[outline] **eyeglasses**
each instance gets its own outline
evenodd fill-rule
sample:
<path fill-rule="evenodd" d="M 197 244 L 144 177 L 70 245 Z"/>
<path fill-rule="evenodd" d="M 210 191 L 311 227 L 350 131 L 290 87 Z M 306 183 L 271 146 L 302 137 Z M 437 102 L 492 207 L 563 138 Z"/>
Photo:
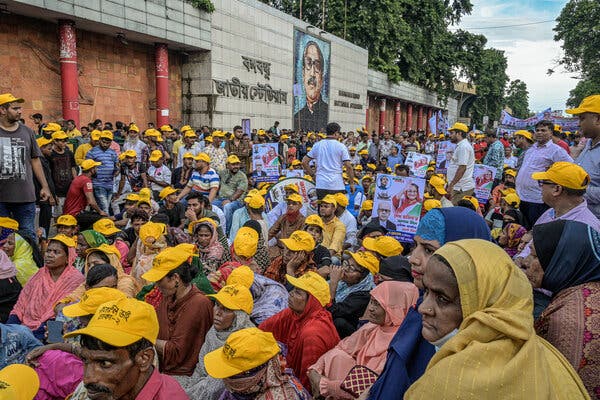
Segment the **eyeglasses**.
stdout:
<path fill-rule="evenodd" d="M 312 68 L 314 69 L 314 71 L 318 73 L 322 71 L 322 64 L 321 60 L 314 60 L 309 57 L 305 57 L 304 60 L 304 67 L 307 71 L 308 70 Z"/>
<path fill-rule="evenodd" d="M 544 185 L 555 185 L 557 184 L 551 181 L 543 180 L 539 180 L 538 183 L 539 187 L 542 187 Z"/>
<path fill-rule="evenodd" d="M 342 268 L 348 271 L 349 272 L 361 273 L 362 271 L 363 270 L 352 266 L 348 261 L 344 261 L 343 263 L 342 261 Z"/>

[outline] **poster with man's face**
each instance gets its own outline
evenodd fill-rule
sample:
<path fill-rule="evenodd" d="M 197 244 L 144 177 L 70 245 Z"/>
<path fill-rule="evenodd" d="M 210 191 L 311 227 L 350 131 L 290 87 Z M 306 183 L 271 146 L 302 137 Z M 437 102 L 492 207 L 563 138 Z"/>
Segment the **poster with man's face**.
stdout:
<path fill-rule="evenodd" d="M 330 43 L 301 31 L 294 30 L 294 43 L 295 49 L 294 53 L 293 126 L 294 130 L 311 131 L 315 132 L 324 131 L 328 122 Z"/>

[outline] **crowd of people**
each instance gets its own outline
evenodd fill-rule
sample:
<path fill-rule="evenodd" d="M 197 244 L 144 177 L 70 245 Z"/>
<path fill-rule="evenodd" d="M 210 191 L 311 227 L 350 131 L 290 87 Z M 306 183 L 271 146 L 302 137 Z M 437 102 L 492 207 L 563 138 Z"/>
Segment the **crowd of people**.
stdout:
<path fill-rule="evenodd" d="M 138 126 L 133 123 L 95 121 L 77 128 L 73 120 L 46 122 L 36 113 L 32 130 L 22 118 L 22 98 L 0 94 L 0 398 L 41 400 L 150 399 L 278 400 L 283 399 L 486 399 L 491 398 L 600 399 L 600 153 L 600 95 L 591 96 L 569 112 L 580 118 L 579 132 L 568 132 L 544 119 L 531 129 L 502 134 L 495 131 L 475 132 L 459 121 L 443 133 L 346 131 L 332 121 L 319 132 L 297 132 L 280 128 L 278 121 L 270 129 L 247 132 L 239 125 L 230 133 L 208 127 Z M 253 144 L 276 143 L 278 151 L 263 156 L 277 158 L 282 182 L 265 182 L 263 171 L 253 170 Z M 433 162 L 422 179 L 404 162 L 412 151 L 436 157 L 440 143 L 449 141 L 456 145 L 441 164 Z M 476 199 L 474 170 L 477 163 L 492 167 L 497 173 L 480 177 L 493 187 L 487 202 Z M 376 194 L 389 190 L 391 180 L 425 181 L 424 194 L 414 182 L 401 193 L 386 193 L 381 202 Z M 391 217 L 409 214 L 419 222 L 409 239 Z M 282 187 L 281 202 L 271 203 L 274 184 Z M 314 200 L 299 181 L 315 186 Z"/>

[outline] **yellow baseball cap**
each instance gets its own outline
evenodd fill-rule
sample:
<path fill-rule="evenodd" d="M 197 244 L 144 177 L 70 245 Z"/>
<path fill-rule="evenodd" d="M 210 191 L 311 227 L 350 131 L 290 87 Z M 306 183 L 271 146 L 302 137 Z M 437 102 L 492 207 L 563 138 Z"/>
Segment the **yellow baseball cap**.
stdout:
<path fill-rule="evenodd" d="M 109 236 L 117 233 L 121 230 L 117 228 L 116 227 L 113 221 L 107 218 L 101 218 L 101 219 L 95 222 L 92 227 L 93 229 L 94 230 L 106 236 Z"/>
<path fill-rule="evenodd" d="M 469 130 L 466 124 L 458 122 L 457 122 L 453 124 L 451 128 L 447 129 L 450 131 L 452 131 L 456 130 L 461 131 L 467 133 Z"/>
<path fill-rule="evenodd" d="M 0 94 L 0 105 L 1 105 L 14 102 L 23 103 L 25 100 L 21 98 L 17 98 L 15 97 L 10 93 L 3 93 L 5 94 Z"/>
<path fill-rule="evenodd" d="M 358 265 L 368 270 L 371 274 L 375 274 L 379 272 L 379 260 L 370 252 L 360 251 L 355 252 L 347 252 L 355 260 Z"/>
<path fill-rule="evenodd" d="M 103 130 L 102 132 L 101 130 L 100 138 L 107 138 L 113 140 L 113 133 L 111 131 L 107 130 Z"/>
<path fill-rule="evenodd" d="M 518 208 L 520 205 L 520 197 L 515 193 L 510 193 L 505 196 L 501 198 L 508 204 L 513 207 Z"/>
<path fill-rule="evenodd" d="M 209 217 L 204 217 L 200 219 L 195 221 L 191 221 L 188 226 L 188 231 L 190 234 L 194 234 L 194 230 L 195 232 L 197 226 L 203 224 L 209 224 L 213 230 L 217 228 L 217 222 L 213 219 Z"/>
<path fill-rule="evenodd" d="M 265 206 L 265 201 L 263 197 L 258 194 L 252 194 L 254 195 L 249 195 L 244 198 L 244 202 L 251 208 L 255 209 L 259 209 Z"/>
<path fill-rule="evenodd" d="M 184 132 L 184 133 L 188 131 L 193 131 L 193 128 L 189 125 L 185 125 L 180 128 L 180 132 Z"/>
<path fill-rule="evenodd" d="M 367 169 L 373 170 L 373 171 L 377 169 L 375 168 L 377 168 L 375 164 L 371 163 L 368 163 L 367 165 Z"/>
<path fill-rule="evenodd" d="M 206 153 L 202 152 L 203 153 L 199 153 L 195 158 L 194 156 L 194 160 L 199 161 L 203 161 L 210 164 L 211 160 L 210 156 Z"/>
<path fill-rule="evenodd" d="M 323 222 L 321 218 L 318 214 L 312 214 L 308 216 L 307 216 L 305 220 L 305 225 L 310 225 L 317 226 L 324 230 L 324 226 Z"/>
<path fill-rule="evenodd" d="M 424 201 L 423 206 L 426 211 L 430 211 L 431 209 L 438 208 L 442 208 L 442 205 L 440 201 L 435 199 L 428 199 Z"/>
<path fill-rule="evenodd" d="M 217 130 L 218 131 L 214 131 L 212 135 L 214 137 L 222 138 L 226 135 L 225 134 L 223 131 Z"/>
<path fill-rule="evenodd" d="M 11 218 L 7 217 L 0 217 L 0 227 L 5 228 L 12 230 L 18 230 L 19 228 L 19 223 L 15 220 Z"/>
<path fill-rule="evenodd" d="M 292 167 L 298 166 L 303 164 L 302 163 L 299 159 L 298 161 L 298 159 L 294 159 L 291 164 Z"/>
<path fill-rule="evenodd" d="M 69 305 L 63 308 L 63 314 L 68 317 L 72 318 L 94 314 L 100 305 L 110 301 L 122 299 L 127 297 L 124 293 L 117 289 L 108 287 L 101 287 L 97 288 L 88 289 L 82 296 L 79 302 L 74 304 Z"/>
<path fill-rule="evenodd" d="M 290 250 L 295 251 L 305 251 L 310 252 L 314 250 L 316 244 L 314 239 L 312 235 L 305 231 L 298 230 L 293 232 L 288 238 L 279 240 Z"/>
<path fill-rule="evenodd" d="M 286 275 L 287 280 L 291 285 L 307 292 L 316 298 L 323 307 L 327 306 L 331 301 L 331 296 L 328 283 L 317 272 L 310 271 L 297 278 L 287 274 Z"/>
<path fill-rule="evenodd" d="M 303 199 L 299 194 L 295 193 L 292 194 L 286 197 L 286 201 L 290 201 L 298 203 L 302 203 Z"/>
<path fill-rule="evenodd" d="M 102 163 L 101 162 L 97 162 L 91 159 L 87 159 L 83 161 L 80 166 L 83 171 L 86 171 L 92 168 L 102 165 Z"/>
<path fill-rule="evenodd" d="M 126 201 L 133 201 L 137 203 L 140 199 L 139 195 L 135 193 L 129 193 L 125 198 Z"/>
<path fill-rule="evenodd" d="M 510 175 L 508 176 L 516 177 L 517 173 L 514 169 L 509 168 L 504 171 L 505 175 Z"/>
<path fill-rule="evenodd" d="M 77 221 L 75 217 L 71 215 L 67 214 L 58 217 L 56 221 L 55 225 L 72 226 L 77 226 Z"/>
<path fill-rule="evenodd" d="M 160 131 L 167 132 L 171 132 L 174 130 L 168 125 L 163 125 L 160 127 Z"/>
<path fill-rule="evenodd" d="M 11 364 L 0 370 L 0 399 L 5 400 L 32 400 L 38 392 L 40 385 L 40 381 L 38 375 L 34 369 L 24 364 Z"/>
<path fill-rule="evenodd" d="M 533 138 L 531 133 L 529 131 L 525 130 L 519 130 L 514 133 L 514 136 L 521 136 L 532 142 L 533 142 Z"/>
<path fill-rule="evenodd" d="M 232 164 L 240 163 L 241 162 L 237 155 L 229 155 L 227 159 L 227 163 Z"/>
<path fill-rule="evenodd" d="M 85 328 L 73 331 L 63 336 L 67 338 L 79 335 L 85 335 L 93 337 L 112 346 L 119 347 L 126 347 L 144 338 L 154 344 L 156 342 L 159 330 L 159 325 L 156 313 L 153 306 L 145 302 L 139 301 L 135 299 L 126 297 L 121 299 L 109 301 L 99 306 L 96 312 L 89 323 Z"/>
<path fill-rule="evenodd" d="M 289 190 L 293 191 L 297 193 L 299 193 L 299 189 L 297 185 L 295 184 L 289 184 L 284 186 L 284 190 Z"/>
<path fill-rule="evenodd" d="M 233 245 L 235 254 L 243 257 L 248 258 L 253 257 L 256 253 L 258 244 L 259 236 L 257 232 L 253 229 L 248 227 L 241 227 L 238 231 L 234 239 Z"/>
<path fill-rule="evenodd" d="M 357 153 L 360 155 L 368 155 L 368 150 L 364 149 L 361 150 Z"/>
<path fill-rule="evenodd" d="M 68 136 L 64 131 L 60 130 L 52 133 L 52 140 L 61 140 L 68 139 Z"/>
<path fill-rule="evenodd" d="M 192 130 L 185 131 L 184 136 L 184 137 L 189 138 L 194 138 L 198 137 L 194 131 L 193 130 Z"/>
<path fill-rule="evenodd" d="M 476 210 L 479 209 L 479 202 L 476 197 L 470 196 L 467 195 L 462 198 L 462 200 L 466 200 L 470 202 L 475 208 Z"/>
<path fill-rule="evenodd" d="M 100 139 L 101 131 L 97 130 L 93 130 L 90 135 L 91 136 L 91 140 L 98 141 Z"/>
<path fill-rule="evenodd" d="M 211 143 L 213 142 L 213 138 L 210 136 L 206 136 L 204 139 L 205 142 Z"/>
<path fill-rule="evenodd" d="M 163 155 L 162 151 L 158 150 L 155 150 L 151 152 L 149 159 L 149 161 L 154 162 L 158 161 L 159 160 L 163 157 Z"/>
<path fill-rule="evenodd" d="M 75 248 L 76 247 L 76 243 L 72 238 L 67 236 L 63 234 L 59 234 L 49 239 L 51 240 L 49 241 L 58 241 L 71 248 Z"/>
<path fill-rule="evenodd" d="M 96 252 L 101 252 L 107 255 L 113 254 L 120 258 L 121 254 L 119 250 L 113 245 L 109 245 L 109 244 L 104 243 L 100 245 L 101 246 L 86 249 L 85 253 L 88 255 L 91 253 Z"/>
<path fill-rule="evenodd" d="M 161 190 L 159 194 L 159 197 L 161 200 L 172 194 L 177 192 L 179 190 L 169 186 Z"/>
<path fill-rule="evenodd" d="M 436 175 L 432 175 L 429 181 L 429 184 L 436 189 L 437 192 L 442 195 L 446 195 L 448 193 L 445 189 L 445 185 L 446 183 L 444 179 Z"/>
<path fill-rule="evenodd" d="M 166 225 L 162 223 L 157 223 L 150 221 L 148 221 L 141 226 L 139 232 L 139 238 L 141 242 L 145 245 L 150 246 L 156 242 L 166 231 Z"/>
<path fill-rule="evenodd" d="M 353 168 L 357 171 L 362 171 L 363 169 L 362 165 L 359 164 L 357 165 Z"/>
<path fill-rule="evenodd" d="M 581 114 L 587 112 L 600 114 L 600 95 L 592 95 L 583 99 L 579 106 L 573 109 L 567 109 L 565 113 L 576 115 Z"/>
<path fill-rule="evenodd" d="M 204 366 L 208 374 L 212 377 L 218 379 L 224 379 L 253 369 L 264 364 L 279 353 L 280 349 L 272 333 L 263 331 L 257 328 L 247 328 L 231 333 L 223 346 L 209 353 L 204 356 Z"/>
<path fill-rule="evenodd" d="M 235 284 L 229 285 L 222 287 L 217 294 L 210 294 L 206 296 L 215 299 L 222 305 L 230 310 L 240 310 L 246 312 L 247 314 L 251 314 L 253 307 L 253 303 L 254 303 L 252 295 L 248 287 L 240 284 Z"/>
<path fill-rule="evenodd" d="M 138 134 L 140 130 L 139 129 L 136 124 L 131 124 L 128 129 L 128 132 L 138 132 Z"/>
<path fill-rule="evenodd" d="M 349 201 L 346 195 L 342 193 L 337 193 L 334 195 L 337 205 L 338 205 L 342 207 L 347 207 L 349 203 Z"/>
<path fill-rule="evenodd" d="M 284 134 L 280 136 L 280 139 L 287 140 L 289 139 L 289 135 L 285 134 Z"/>
<path fill-rule="evenodd" d="M 182 158 L 184 159 L 187 158 L 192 158 L 192 160 L 195 156 L 190 152 L 185 152 L 187 153 L 184 153 Z"/>
<path fill-rule="evenodd" d="M 546 172 L 537 172 L 532 174 L 532 178 L 535 180 L 548 180 L 566 188 L 577 190 L 586 189 L 590 181 L 590 177 L 583 168 L 576 164 L 569 162 L 559 161 L 561 162 L 555 162 Z"/>
<path fill-rule="evenodd" d="M 226 284 L 229 285 L 234 285 L 239 284 L 244 286 L 249 289 L 252 285 L 254 281 L 254 273 L 250 267 L 246 266 L 239 266 L 233 270 L 227 279 Z"/>
<path fill-rule="evenodd" d="M 373 210 L 373 200 L 366 200 L 362 202 L 361 210 L 370 211 L 368 210 Z"/>
<path fill-rule="evenodd" d="M 190 262 L 193 255 L 196 250 L 195 244 L 183 243 L 173 247 L 168 247 L 156 255 L 153 261 L 151 269 L 141 276 L 144 279 L 151 282 L 155 282 L 159 281 L 167 275 L 171 271 L 177 268 L 186 262 Z"/>
<path fill-rule="evenodd" d="M 144 133 L 145 136 L 152 137 L 157 137 L 157 138 L 161 136 L 160 132 L 157 130 L 153 128 L 149 128 L 151 129 L 147 129 Z"/>
<path fill-rule="evenodd" d="M 41 137 L 35 140 L 40 148 L 44 146 L 52 143 L 53 141 L 52 139 L 48 139 L 42 136 L 43 137 Z"/>
<path fill-rule="evenodd" d="M 400 255 L 404 249 L 402 245 L 395 239 L 389 236 L 381 236 L 376 238 L 372 238 L 368 237 L 363 240 L 362 244 L 365 249 L 376 253 L 384 257 L 390 257 Z"/>
<path fill-rule="evenodd" d="M 501 189 L 500 192 L 503 196 L 505 196 L 511 193 L 516 193 L 516 190 L 513 188 L 504 188 L 506 189 Z"/>
<path fill-rule="evenodd" d="M 50 132 L 54 132 L 62 130 L 62 128 L 60 124 L 54 122 L 50 122 L 43 128 L 42 129 L 43 131 Z"/>

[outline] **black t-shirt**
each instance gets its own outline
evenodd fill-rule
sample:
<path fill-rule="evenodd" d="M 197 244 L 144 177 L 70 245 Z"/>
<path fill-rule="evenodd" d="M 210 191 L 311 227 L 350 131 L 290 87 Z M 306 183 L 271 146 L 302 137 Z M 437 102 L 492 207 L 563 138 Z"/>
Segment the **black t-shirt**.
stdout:
<path fill-rule="evenodd" d="M 63 153 L 59 153 L 54 150 L 52 152 L 49 159 L 52 173 L 52 178 L 54 183 L 57 197 L 65 197 L 68 191 L 70 185 L 73 180 L 72 168 L 76 167 L 73 153 L 66 147 Z"/>
<path fill-rule="evenodd" d="M 176 203 L 173 208 L 169 209 L 163 206 L 159 209 L 158 213 L 161 213 L 167 215 L 169 219 L 169 226 L 174 227 L 180 227 L 181 223 L 185 218 L 185 207 L 180 203 Z"/>

